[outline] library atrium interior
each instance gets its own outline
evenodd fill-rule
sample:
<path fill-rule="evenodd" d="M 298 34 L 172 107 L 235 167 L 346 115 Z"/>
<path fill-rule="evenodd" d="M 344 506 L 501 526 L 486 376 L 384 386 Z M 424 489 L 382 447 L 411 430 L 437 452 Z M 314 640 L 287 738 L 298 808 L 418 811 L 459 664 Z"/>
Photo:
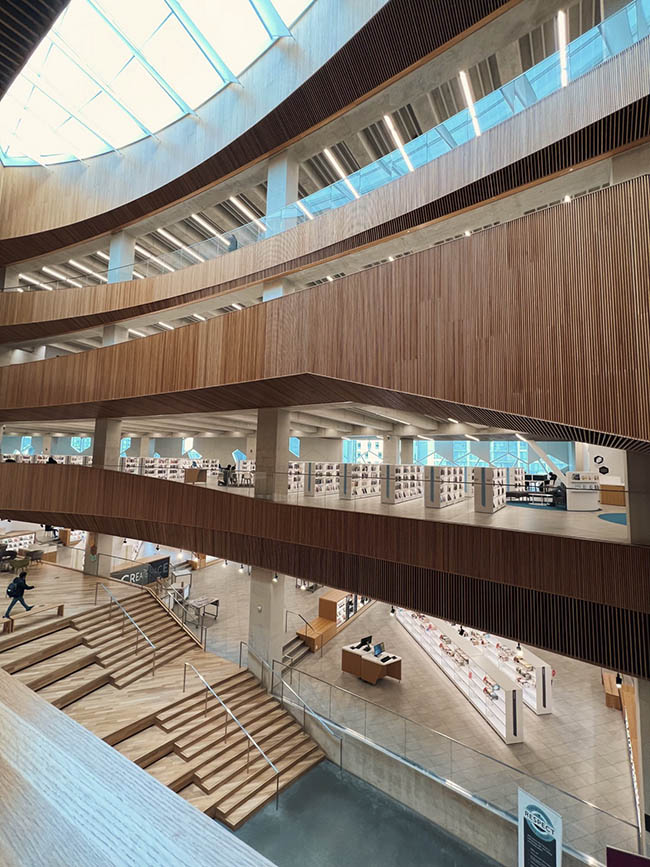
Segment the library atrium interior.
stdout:
<path fill-rule="evenodd" d="M 1 863 L 10 867 L 209 867 L 330 867 L 368 861 L 375 867 L 642 867 L 650 853 L 650 0 L 6 0 L 0 7 L 0 564 L 5 595 L 0 642 Z"/>

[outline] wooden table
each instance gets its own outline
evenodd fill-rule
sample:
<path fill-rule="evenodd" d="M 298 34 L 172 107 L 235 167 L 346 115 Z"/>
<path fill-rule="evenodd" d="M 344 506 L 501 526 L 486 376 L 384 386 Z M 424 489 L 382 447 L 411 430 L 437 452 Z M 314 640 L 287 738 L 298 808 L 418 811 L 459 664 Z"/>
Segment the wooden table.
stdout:
<path fill-rule="evenodd" d="M 372 647 L 368 652 L 357 648 L 354 644 L 342 648 L 342 671 L 356 675 L 366 682 L 375 685 L 380 678 L 389 677 L 401 680 L 401 667 L 402 661 L 401 657 L 391 655 L 391 659 L 385 662 L 380 662 L 383 657 L 390 655 L 384 652 L 375 658 Z"/>

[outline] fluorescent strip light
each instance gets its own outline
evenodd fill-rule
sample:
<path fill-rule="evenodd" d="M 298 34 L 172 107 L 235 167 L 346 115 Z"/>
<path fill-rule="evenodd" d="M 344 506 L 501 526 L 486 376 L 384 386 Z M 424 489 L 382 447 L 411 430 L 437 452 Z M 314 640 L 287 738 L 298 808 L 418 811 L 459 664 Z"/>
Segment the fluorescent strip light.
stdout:
<path fill-rule="evenodd" d="M 194 317 L 201 321 L 206 321 L 206 318 L 200 314 L 197 314 L 196 313 L 192 314 Z"/>
<path fill-rule="evenodd" d="M 383 118 L 387 126 L 395 144 L 399 150 L 410 172 L 414 172 L 414 168 L 411 161 L 406 152 L 402 141 L 398 131 L 394 124 L 392 117 L 388 114 L 385 114 Z"/>
<path fill-rule="evenodd" d="M 388 256 L 388 260 L 389 262 L 393 262 L 394 261 L 394 257 L 392 256 Z"/>
<path fill-rule="evenodd" d="M 158 322 L 157 324 L 162 327 L 168 330 L 174 330 L 173 326 L 167 323 L 162 322 Z"/>
<path fill-rule="evenodd" d="M 326 278 L 328 282 L 333 282 L 333 277 L 329 275 L 326 275 Z"/>
<path fill-rule="evenodd" d="M 135 251 L 142 256 L 158 265 L 163 268 L 171 272 L 175 272 L 175 269 L 148 251 L 144 248 L 137 244 L 135 246 Z"/>
<path fill-rule="evenodd" d="M 24 290 L 20 287 L 16 287 L 18 293 L 24 294 Z"/>
<path fill-rule="evenodd" d="M 144 279 L 144 275 L 141 274 L 135 270 L 133 272 L 133 276 L 139 279 Z"/>
<path fill-rule="evenodd" d="M 95 254 L 96 255 L 100 258 L 107 262 L 111 261 L 110 260 L 109 256 L 101 250 L 97 250 Z"/>
<path fill-rule="evenodd" d="M 82 284 L 65 276 L 65 275 L 47 266 L 44 266 L 40 269 L 45 273 L 58 279 L 62 280 L 75 287 L 79 288 L 83 288 Z"/>
<path fill-rule="evenodd" d="M 23 280 L 28 283 L 36 285 L 48 291 L 53 291 L 52 287 L 38 281 L 34 279 L 28 278 L 25 274 L 19 273 L 18 278 Z M 24 289 L 17 287 L 19 292 L 23 293 Z"/>
<path fill-rule="evenodd" d="M 176 244 L 181 249 L 190 255 L 198 262 L 204 262 L 205 259 L 165 229 L 163 228 L 158 228 L 157 232 L 171 243 Z"/>
<path fill-rule="evenodd" d="M 325 148 L 323 152 L 328 160 L 339 176 L 345 183 L 357 199 L 361 197 L 348 178 L 340 164 L 329 148 Z"/>
<path fill-rule="evenodd" d="M 468 78 L 465 71 L 461 70 L 459 73 L 460 80 L 467 107 L 469 111 L 476 137 L 481 136 L 481 131 L 475 109 L 474 102 Z"/>
<path fill-rule="evenodd" d="M 232 305 L 236 310 L 240 310 L 244 309 L 242 305 L 238 303 L 234 302 L 233 301 Z"/>
<path fill-rule="evenodd" d="M 234 196 L 230 196 L 229 199 L 249 220 L 257 225 L 262 231 L 267 232 L 267 227 L 253 213 L 245 204 L 241 202 Z"/>
<path fill-rule="evenodd" d="M 210 235 L 223 243 L 228 249 L 231 245 L 231 240 L 217 232 L 214 227 L 198 214 L 191 214 L 191 218 L 207 231 Z"/>
<path fill-rule="evenodd" d="M 69 259 L 69 264 L 81 271 L 86 273 L 104 282 L 108 282 L 107 278 L 73 259 Z"/>
<path fill-rule="evenodd" d="M 299 200 L 295 203 L 300 209 L 308 218 L 309 219 L 313 221 L 314 217 L 304 204 Z"/>
<path fill-rule="evenodd" d="M 524 442 L 527 442 L 526 438 L 518 433 L 516 433 L 515 436 L 520 440 Z"/>
<path fill-rule="evenodd" d="M 145 334 L 137 330 L 133 329 L 127 329 L 129 333 L 137 336 L 138 337 L 145 337 Z"/>
<path fill-rule="evenodd" d="M 456 420 L 452 418 L 447 418 L 447 421 L 451 423 L 457 424 L 460 423 Z"/>
<path fill-rule="evenodd" d="M 571 196 L 568 194 L 566 194 L 563 200 L 565 204 L 571 203 Z"/>
<path fill-rule="evenodd" d="M 476 442 L 480 441 L 479 438 L 476 437 L 472 435 L 466 434 L 464 436 L 469 439 L 471 440 L 478 441 Z"/>
<path fill-rule="evenodd" d="M 565 88 L 568 84 L 567 46 L 567 37 L 566 14 L 563 10 L 559 10 L 557 16 L 557 28 L 559 51 L 560 68 L 561 76 L 561 86 Z"/>

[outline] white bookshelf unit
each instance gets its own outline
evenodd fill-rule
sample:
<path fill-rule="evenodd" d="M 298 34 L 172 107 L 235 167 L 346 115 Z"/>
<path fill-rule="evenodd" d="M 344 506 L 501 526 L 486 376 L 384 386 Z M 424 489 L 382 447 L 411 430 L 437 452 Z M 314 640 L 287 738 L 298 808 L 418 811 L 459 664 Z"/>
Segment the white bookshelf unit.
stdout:
<path fill-rule="evenodd" d="M 143 459 L 139 457 L 133 457 L 128 456 L 120 458 L 120 471 L 132 474 L 140 474 L 142 466 Z"/>
<path fill-rule="evenodd" d="M 307 462 L 305 465 L 305 477 L 304 488 L 305 496 L 314 497 L 318 497 L 333 494 L 338 494 L 339 490 L 339 464 L 328 462 Z"/>
<path fill-rule="evenodd" d="M 426 466 L 425 471 L 424 494 L 425 506 L 431 508 L 442 508 L 452 505 L 465 499 L 465 468 L 454 466 Z"/>
<path fill-rule="evenodd" d="M 17 551 L 28 547 L 34 545 L 35 541 L 35 532 L 25 532 L 21 533 L 7 534 L 3 536 L 0 536 L 0 545 L 6 545 L 6 550 L 13 551 Z"/>
<path fill-rule="evenodd" d="M 423 493 L 423 467 L 416 465 L 394 465 L 386 464 L 381 466 L 381 503 L 396 504 L 422 497 Z"/>
<path fill-rule="evenodd" d="M 600 473 L 572 471 L 568 471 L 567 476 L 567 489 L 566 494 L 568 511 L 600 511 Z"/>
<path fill-rule="evenodd" d="M 304 462 L 289 462 L 288 467 L 288 492 L 300 492 L 304 490 Z"/>
<path fill-rule="evenodd" d="M 380 464 L 341 464 L 339 496 L 342 499 L 347 499 L 351 500 L 380 495 L 381 491 Z"/>
<path fill-rule="evenodd" d="M 509 744 L 523 742 L 523 704 L 522 689 L 510 676 L 500 669 L 466 638 L 459 635 L 449 623 L 404 609 L 396 608 L 396 618 L 504 741 Z"/>
<path fill-rule="evenodd" d="M 487 467 L 478 467 L 473 470 L 474 492 L 474 508 L 476 512 L 493 513 L 506 506 L 506 469 Z"/>
<path fill-rule="evenodd" d="M 525 484 L 525 469 L 517 467 L 510 467 L 505 469 L 506 475 L 506 489 L 509 491 L 523 491 L 526 489 Z"/>

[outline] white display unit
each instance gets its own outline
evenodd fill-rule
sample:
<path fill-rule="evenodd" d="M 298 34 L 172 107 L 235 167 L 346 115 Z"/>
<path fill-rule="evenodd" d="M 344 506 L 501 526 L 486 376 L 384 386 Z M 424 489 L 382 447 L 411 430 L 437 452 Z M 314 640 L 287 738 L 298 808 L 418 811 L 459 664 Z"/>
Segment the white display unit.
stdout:
<path fill-rule="evenodd" d="M 449 623 L 404 609 L 396 608 L 396 618 L 504 741 L 509 744 L 523 742 L 523 703 L 522 690 L 515 681 L 488 659 L 467 639 L 458 635 Z"/>
<path fill-rule="evenodd" d="M 341 465 L 339 495 L 340 499 L 358 499 L 381 495 L 380 464 L 349 464 L 345 463 Z"/>
<path fill-rule="evenodd" d="M 332 494 L 338 494 L 339 490 L 339 464 L 330 462 L 309 462 L 305 464 L 305 479 L 304 486 L 305 496 L 314 497 L 324 496 Z"/>
<path fill-rule="evenodd" d="M 394 465 L 386 464 L 381 466 L 381 503 L 396 504 L 423 497 L 423 467 L 418 465 Z"/>
<path fill-rule="evenodd" d="M 35 532 L 28 533 L 17 533 L 14 535 L 10 535 L 10 534 L 0 537 L 0 545 L 6 545 L 6 550 L 15 551 L 34 545 L 35 541 Z"/>
<path fill-rule="evenodd" d="M 525 469 L 518 467 L 510 467 L 505 469 L 506 475 L 506 489 L 509 491 L 525 491 Z"/>
<path fill-rule="evenodd" d="M 126 456 L 120 458 L 120 471 L 132 474 L 140 474 L 142 465 L 142 458 Z"/>
<path fill-rule="evenodd" d="M 477 467 L 473 469 L 474 492 L 474 508 L 476 512 L 493 513 L 506 506 L 506 473 L 505 469 L 489 467 Z"/>
<path fill-rule="evenodd" d="M 600 477 L 599 473 L 570 471 L 567 474 L 567 487 L 566 494 L 568 511 L 598 511 L 600 507 Z"/>
<path fill-rule="evenodd" d="M 300 492 L 304 490 L 304 462 L 289 462 L 288 467 L 288 492 Z"/>
<path fill-rule="evenodd" d="M 431 508 L 442 508 L 452 505 L 465 499 L 465 468 L 454 466 L 425 466 L 424 494 L 425 506 Z"/>

